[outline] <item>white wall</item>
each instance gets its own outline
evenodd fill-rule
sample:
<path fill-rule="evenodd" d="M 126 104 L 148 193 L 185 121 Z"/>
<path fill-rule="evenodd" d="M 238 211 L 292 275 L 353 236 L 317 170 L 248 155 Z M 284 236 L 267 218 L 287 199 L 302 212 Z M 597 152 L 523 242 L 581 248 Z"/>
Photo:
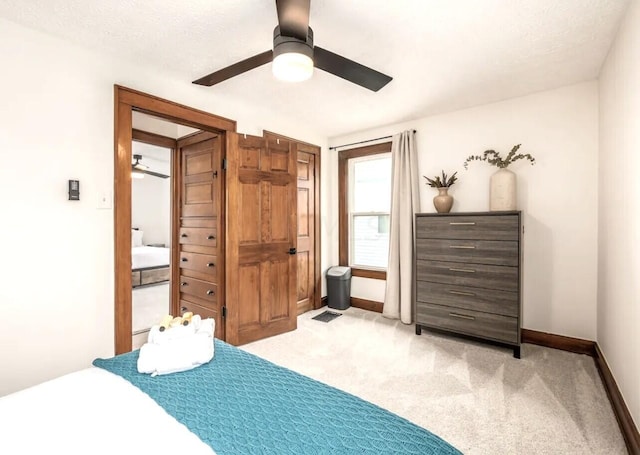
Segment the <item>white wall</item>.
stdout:
<path fill-rule="evenodd" d="M 165 244 L 168 248 L 171 243 L 171 178 L 165 179 L 147 175 L 140 179 L 132 179 L 132 226 L 143 230 L 143 244 Z M 170 174 L 170 163 L 145 157 L 143 161 L 145 165 L 149 166 L 150 170 L 168 175 Z M 167 149 L 167 156 L 170 156 L 170 149 Z M 135 151 L 136 142 L 133 142 Z"/>
<path fill-rule="evenodd" d="M 272 112 L 226 98 L 221 91 L 195 86 L 189 80 L 175 79 L 154 69 L 82 48 L 4 20 L 0 20 L 0 53 L 2 60 L 0 79 L 0 170 L 2 218 L 0 236 L 3 240 L 0 292 L 0 309 L 7 323 L 0 332 L 0 395 L 88 366 L 96 356 L 112 356 L 114 327 L 113 210 L 97 208 L 100 193 L 113 193 L 113 83 L 122 85 L 237 120 L 239 132 L 261 135 L 263 128 L 327 147 L 326 138 L 301 120 L 277 116 Z M 68 201 L 66 191 L 67 179 L 80 179 L 81 201 Z"/>
<path fill-rule="evenodd" d="M 330 145 L 338 145 L 396 133 L 408 129 L 416 128 L 419 157 L 419 175 L 434 176 L 443 169 L 449 173 L 458 171 L 459 180 L 449 192 L 455 199 L 453 211 L 488 211 L 489 176 L 497 169 L 485 163 L 473 162 L 465 171 L 462 164 L 467 156 L 492 148 L 505 154 L 514 144 L 523 143 L 521 152 L 530 152 L 538 162 L 532 167 L 525 161 L 519 161 L 509 167 L 518 174 L 518 207 L 523 211 L 525 228 L 524 249 L 523 327 L 541 331 L 594 340 L 596 335 L 597 227 L 598 102 L 597 84 L 593 81 L 492 104 L 329 139 Z M 384 300 L 384 286 L 371 287 L 374 280 L 353 278 L 352 296 L 380 301 Z M 337 263 L 337 188 L 330 195 L 335 204 L 330 225 L 332 262 Z M 436 212 L 431 201 L 437 192 L 423 183 L 421 187 L 421 208 L 423 212 Z M 337 152 L 331 152 L 330 157 L 333 175 L 337 175 Z"/>
<path fill-rule="evenodd" d="M 640 344 L 637 339 L 640 325 L 640 87 L 640 1 L 631 1 L 628 11 L 602 70 L 599 83 L 600 95 L 599 224 L 598 335 L 597 340 L 636 423 L 640 426 Z"/>

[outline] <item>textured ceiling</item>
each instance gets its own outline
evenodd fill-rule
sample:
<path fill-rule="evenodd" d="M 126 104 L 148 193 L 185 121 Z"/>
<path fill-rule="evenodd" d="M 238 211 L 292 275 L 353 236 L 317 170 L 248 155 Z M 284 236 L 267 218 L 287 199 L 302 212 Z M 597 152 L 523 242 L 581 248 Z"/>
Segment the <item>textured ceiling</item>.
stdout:
<path fill-rule="evenodd" d="M 394 80 L 379 92 L 375 93 L 318 70 L 310 81 L 292 85 L 274 80 L 269 64 L 210 88 L 201 88 L 203 95 L 225 93 L 249 103 L 259 103 L 295 118 L 302 118 L 329 137 L 373 127 L 500 100 L 596 78 L 628 1 L 619 0 L 312 0 L 310 25 L 314 30 L 316 44 L 392 76 Z M 277 19 L 274 1 L 264 0 L 1 0 L 0 17 L 103 51 L 118 53 L 128 59 L 145 62 L 163 71 L 174 73 L 187 84 L 199 77 L 270 48 Z"/>

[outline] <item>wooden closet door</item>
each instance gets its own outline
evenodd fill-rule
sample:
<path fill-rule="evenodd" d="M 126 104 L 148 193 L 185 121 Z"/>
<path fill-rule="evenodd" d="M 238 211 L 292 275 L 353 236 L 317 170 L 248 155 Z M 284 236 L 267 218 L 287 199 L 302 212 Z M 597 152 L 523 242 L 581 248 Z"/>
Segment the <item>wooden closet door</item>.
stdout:
<path fill-rule="evenodd" d="M 219 197 L 220 193 L 218 176 L 219 170 L 220 155 L 219 138 L 216 137 L 181 146 L 182 177 L 181 188 L 182 204 L 181 217 L 214 217 L 218 215 Z M 210 133 L 200 133 L 206 138 Z"/>
<path fill-rule="evenodd" d="M 227 248 L 226 266 L 227 314 L 227 341 L 233 344 L 241 344 L 296 329 L 297 320 L 296 251 L 297 236 L 296 165 L 297 157 L 288 141 L 267 139 L 227 132 L 227 150 L 228 168 L 226 174 L 227 201 Z"/>
<path fill-rule="evenodd" d="M 223 282 L 224 270 L 224 254 L 221 229 L 222 215 L 221 138 L 215 133 L 201 132 L 178 140 L 178 148 L 180 159 L 180 183 L 179 246 L 177 265 L 179 269 L 174 279 L 178 281 L 175 285 L 178 303 L 177 313 L 181 314 L 188 311 L 199 314 L 204 318 L 214 318 L 216 324 L 215 337 L 225 340 L 225 330 L 224 307 L 225 303 Z"/>
<path fill-rule="evenodd" d="M 314 308 L 315 282 L 315 243 L 316 239 L 315 222 L 315 155 L 301 150 L 296 145 L 297 157 L 297 218 L 298 222 L 297 229 L 297 313 L 301 314 Z"/>

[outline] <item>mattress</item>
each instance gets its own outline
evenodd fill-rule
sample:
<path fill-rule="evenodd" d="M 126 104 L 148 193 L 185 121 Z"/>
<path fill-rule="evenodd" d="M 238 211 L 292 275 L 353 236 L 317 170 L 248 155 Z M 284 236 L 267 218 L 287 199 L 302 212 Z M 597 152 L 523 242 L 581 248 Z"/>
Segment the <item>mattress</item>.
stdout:
<path fill-rule="evenodd" d="M 0 398 L 0 416 L 1 452 L 12 455 L 57 453 L 74 454 L 105 454 L 134 453 L 209 455 L 216 453 L 182 424 L 168 414 L 150 397 L 125 379 L 99 368 L 88 368 Z"/>
<path fill-rule="evenodd" d="M 421 455 L 436 454 L 459 455 L 459 451 L 432 433 L 392 413 L 352 395 L 267 361 L 216 339 L 214 360 L 193 370 L 164 376 L 151 377 L 137 373 L 138 350 L 109 359 L 96 359 L 95 365 L 122 376 L 148 394 L 171 415 L 184 424 L 220 455 L 252 453 L 281 455 L 288 454 L 339 454 L 350 453 L 367 454 L 396 453 Z"/>
<path fill-rule="evenodd" d="M 170 262 L 170 248 L 161 247 L 141 246 L 141 247 L 132 247 L 132 270 L 142 269 L 156 267 L 169 266 Z"/>

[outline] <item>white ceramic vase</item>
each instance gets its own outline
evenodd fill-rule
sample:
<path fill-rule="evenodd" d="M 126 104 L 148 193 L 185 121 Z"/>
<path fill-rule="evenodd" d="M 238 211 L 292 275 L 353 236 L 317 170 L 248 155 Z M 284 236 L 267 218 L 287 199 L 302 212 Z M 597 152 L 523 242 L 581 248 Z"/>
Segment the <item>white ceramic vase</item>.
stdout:
<path fill-rule="evenodd" d="M 517 210 L 517 185 L 516 174 L 506 168 L 501 168 L 490 177 L 490 211 L 502 211 Z"/>

